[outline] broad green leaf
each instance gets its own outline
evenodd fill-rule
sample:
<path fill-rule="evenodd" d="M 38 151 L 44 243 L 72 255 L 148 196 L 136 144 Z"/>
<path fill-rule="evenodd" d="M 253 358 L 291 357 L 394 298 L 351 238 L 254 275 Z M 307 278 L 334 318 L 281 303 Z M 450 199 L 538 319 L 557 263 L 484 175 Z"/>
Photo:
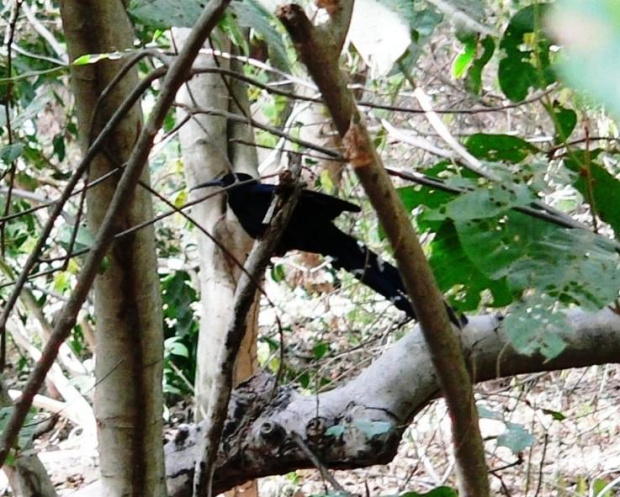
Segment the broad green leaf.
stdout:
<path fill-rule="evenodd" d="M 24 150 L 24 144 L 20 143 L 13 143 L 0 148 L 0 159 L 4 164 L 9 165 L 19 157 L 21 156 Z"/>
<path fill-rule="evenodd" d="M 14 447 L 21 450 L 29 446 L 33 436 L 38 426 L 38 423 L 33 422 L 36 409 L 32 408 L 28 411 L 23 425 L 19 432 L 18 438 Z M 14 406 L 8 406 L 4 407 L 0 407 L 0 433 L 4 431 L 14 410 Z"/>
<path fill-rule="evenodd" d="M 562 106 L 558 102 L 554 102 L 551 106 L 546 106 L 547 111 L 552 118 L 555 130 L 555 143 L 565 143 L 574 130 L 577 123 L 577 113 L 571 109 L 567 109 Z"/>
<path fill-rule="evenodd" d="M 240 26 L 250 28 L 263 38 L 267 44 L 270 56 L 275 66 L 284 71 L 289 71 L 290 66 L 287 54 L 283 35 L 274 27 L 274 23 L 280 24 L 276 17 L 260 4 L 257 0 L 236 0 L 231 3 L 229 8 L 234 14 Z"/>
<path fill-rule="evenodd" d="M 620 201 L 620 181 L 606 170 L 602 164 L 593 160 L 597 154 L 586 151 L 572 152 L 564 162 L 565 166 L 576 173 L 574 185 L 591 207 L 596 215 L 611 226 L 616 234 L 616 238 L 620 238 Z"/>
<path fill-rule="evenodd" d="M 459 195 L 457 198 L 427 214 L 426 219 L 443 219 L 448 218 L 457 222 L 475 219 L 492 218 L 514 207 L 530 205 L 536 198 L 526 184 L 514 184 L 494 183 L 487 187 L 478 188 L 473 191 Z"/>
<path fill-rule="evenodd" d="M 177 355 L 183 357 L 189 357 L 189 351 L 187 347 L 180 341 L 179 337 L 172 337 L 165 340 L 164 343 L 166 354 L 172 354 Z"/>
<path fill-rule="evenodd" d="M 556 80 L 550 61 L 550 52 L 551 42 L 545 37 L 543 29 L 543 16 L 547 8 L 547 4 L 536 3 L 521 10 L 514 15 L 505 31 L 499 48 L 504 51 L 505 57 L 500 61 L 498 75 L 500 86 L 505 95 L 512 101 L 523 101 L 527 96 L 530 88 L 544 89 Z"/>
<path fill-rule="evenodd" d="M 313 353 L 314 357 L 318 360 L 322 359 L 329 350 L 329 346 L 327 343 L 323 342 L 318 342 L 313 348 Z"/>
<path fill-rule="evenodd" d="M 532 434 L 521 424 L 507 423 L 506 426 L 506 431 L 498 437 L 497 441 L 498 445 L 506 447 L 511 450 L 516 455 L 534 444 L 535 440 Z"/>
<path fill-rule="evenodd" d="M 86 226 L 79 226 L 75 237 L 73 250 L 76 251 L 89 248 L 94 244 L 94 237 Z M 68 249 L 73 236 L 74 229 L 76 228 L 72 225 L 64 223 L 60 228 L 57 240 L 64 248 Z"/>
<path fill-rule="evenodd" d="M 450 303 L 463 312 L 477 310 L 486 292 L 490 292 L 492 300 L 483 302 L 486 306 L 495 307 L 504 307 L 512 302 L 513 297 L 508 287 L 506 278 L 494 280 L 481 273 L 464 252 L 454 226 L 452 222 L 446 220 L 436 232 L 430 247 L 431 253 L 429 261 L 440 289 L 444 293 L 455 290 L 449 294 Z"/>
<path fill-rule="evenodd" d="M 404 204 L 407 210 L 411 211 L 419 206 L 424 206 L 432 208 L 438 208 L 456 197 L 456 195 L 451 193 L 430 188 L 414 186 L 409 186 L 407 187 L 397 188 L 397 192 Z"/>
<path fill-rule="evenodd" d="M 163 29 L 167 29 L 171 27 L 192 27 L 200 15 L 206 2 L 194 0 L 132 0 L 128 10 L 131 15 L 143 24 L 153 27 Z"/>
<path fill-rule="evenodd" d="M 470 153 L 479 159 L 495 162 L 506 162 L 515 164 L 520 162 L 538 151 L 538 149 L 523 139 L 516 136 L 501 134 L 490 134 L 478 133 L 470 136 L 465 143 L 465 145 Z"/>
<path fill-rule="evenodd" d="M 617 297 L 620 287 L 619 256 L 605 245 L 599 242 L 596 235 L 584 230 L 557 229 L 551 231 L 536 243 L 530 246 L 530 250 L 516 260 L 511 265 L 508 281 L 512 289 L 519 290 L 530 288 L 537 288 L 565 304 L 574 303 L 590 310 L 599 310 Z"/>
<path fill-rule="evenodd" d="M 558 227 L 516 212 L 509 212 L 500 218 L 475 220 L 456 223 L 456 228 L 464 251 L 481 272 L 491 279 L 507 278 L 512 292 L 520 292 L 528 288 L 535 288 L 566 303 L 574 303 L 592 309 L 599 309 L 616 298 L 620 286 L 619 257 L 604 241 L 586 230 L 571 230 Z"/>
<path fill-rule="evenodd" d="M 607 489 L 603 494 L 603 491 L 607 486 L 610 483 L 604 479 L 600 478 L 595 478 L 592 483 L 593 496 L 598 497 L 613 497 L 618 494 L 614 490 L 614 488 L 617 490 L 618 485 L 616 485 L 612 488 Z"/>
<path fill-rule="evenodd" d="M 569 325 L 563 312 L 556 312 L 556 299 L 536 293 L 526 297 L 517 304 L 513 305 L 510 312 L 503 322 L 503 326 L 507 333 L 514 348 L 522 354 L 531 355 L 539 352 L 548 360 L 558 356 L 565 349 L 565 344 L 561 334 Z"/>

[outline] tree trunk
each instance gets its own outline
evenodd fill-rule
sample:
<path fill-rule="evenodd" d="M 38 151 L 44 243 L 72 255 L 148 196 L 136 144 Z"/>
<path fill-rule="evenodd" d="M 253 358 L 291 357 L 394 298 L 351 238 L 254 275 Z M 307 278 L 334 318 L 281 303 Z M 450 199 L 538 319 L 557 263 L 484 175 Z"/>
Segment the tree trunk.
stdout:
<path fill-rule="evenodd" d="M 204 201 L 193 208 L 192 216 L 199 226 L 218 239 L 221 247 L 203 233 L 197 230 L 200 264 L 201 321 L 197 360 L 196 394 L 197 420 L 203 419 L 206 414 L 217 358 L 227 326 L 231 319 L 233 298 L 240 270 L 229 254 L 242 264 L 252 245 L 252 240 L 247 236 L 225 204 L 225 195 L 219 195 Z M 228 125 L 226 118 L 216 115 L 196 114 L 179 130 L 187 181 L 189 188 L 229 171 L 233 163 L 240 164 L 235 170 L 256 174 L 256 155 L 253 147 L 228 146 L 229 140 L 234 137 L 253 140 L 251 130 L 240 124 Z M 183 87 L 176 100 L 187 107 L 239 113 L 235 102 L 247 106 L 246 90 L 240 91 L 238 82 L 225 83 L 221 74 L 209 73 L 196 76 Z M 254 371 L 256 315 L 247 331 L 242 355 L 237 362 L 237 381 L 242 380 Z M 231 68 L 229 59 L 218 58 L 217 64 L 212 56 L 202 55 L 196 59 L 195 68 Z M 189 30 L 175 28 L 174 35 L 177 44 L 181 47 Z M 188 114 L 188 109 L 179 109 L 178 120 L 183 120 Z M 236 98 L 228 97 L 231 89 Z M 205 195 L 199 191 L 194 195 Z"/>
<path fill-rule="evenodd" d="M 114 243 L 108 255 L 106 268 L 95 282 L 96 339 L 97 343 L 95 410 L 98 423 L 102 481 L 105 495 L 166 495 L 163 483 L 162 422 L 162 365 L 163 343 L 161 303 L 153 229 L 149 227 Z M 59 3 L 71 61 L 80 55 L 121 51 L 133 47 L 133 30 L 122 2 L 110 0 L 91 1 L 77 0 L 64 0 Z M 97 99 L 121 67 L 123 62 L 101 61 L 95 64 L 72 67 L 72 79 L 76 100 L 82 150 L 86 150 L 93 137 L 88 134 L 91 129 L 96 133 L 109 118 L 125 96 L 137 83 L 137 70 L 131 70 L 100 106 L 94 123 L 93 113 Z M 94 180 L 126 162 L 142 124 L 140 108 L 134 108 L 120 124 L 90 168 L 89 179 Z M 92 233 L 98 229 L 116 186 L 116 179 L 108 179 L 88 193 L 88 224 Z M 126 200 L 131 203 L 127 216 L 118 220 L 118 230 L 122 230 L 152 218 L 152 204 L 148 193 L 139 189 L 133 198 Z M 148 183 L 148 174 L 144 173 L 142 180 Z"/>
<path fill-rule="evenodd" d="M 197 356 L 196 393 L 196 419 L 203 420 L 208 410 L 208 404 L 214 379 L 217 374 L 217 359 L 228 325 L 232 318 L 234 293 L 241 270 L 227 253 L 243 264 L 253 243 L 225 206 L 225 197 L 221 195 L 205 201 L 193 208 L 192 215 L 199 225 L 219 240 L 221 247 L 203 233 L 197 230 L 200 264 L 199 280 L 202 309 Z M 227 123 L 226 118 L 214 115 L 197 114 L 180 130 L 180 138 L 188 187 L 207 181 L 231 169 L 256 174 L 257 158 L 256 149 L 246 143 L 253 143 L 253 131 L 248 125 L 237 122 Z M 195 75 L 178 94 L 178 101 L 186 106 L 247 115 L 249 111 L 246 85 L 232 78 L 225 79 L 220 73 Z M 235 385 L 256 372 L 256 343 L 258 316 L 258 298 L 255 304 L 235 366 Z M 243 71 L 242 65 L 238 61 L 202 55 L 196 60 L 195 67 L 225 68 Z M 246 497 L 257 495 L 257 485 L 252 481 L 241 490 L 233 489 L 228 496 L 242 493 Z M 174 29 L 175 41 L 181 46 L 189 31 L 184 29 Z M 186 109 L 178 112 L 179 122 L 189 114 Z M 235 138 L 245 143 L 237 143 Z"/>

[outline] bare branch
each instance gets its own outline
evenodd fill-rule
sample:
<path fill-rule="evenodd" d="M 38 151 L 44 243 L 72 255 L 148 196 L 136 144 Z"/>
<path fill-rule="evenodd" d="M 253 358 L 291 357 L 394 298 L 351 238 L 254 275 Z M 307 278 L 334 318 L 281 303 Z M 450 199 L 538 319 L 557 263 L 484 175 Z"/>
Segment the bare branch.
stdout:
<path fill-rule="evenodd" d="M 450 411 L 460 488 L 464 497 L 483 497 L 489 495 L 488 470 L 485 463 L 483 443 L 478 424 L 478 416 L 473 400 L 473 391 L 457 336 L 453 333 L 442 297 L 418 239 L 409 220 L 408 215 L 385 170 L 355 104 L 354 99 L 338 66 L 338 54 L 325 33 L 330 27 L 329 23 L 319 28 L 314 27 L 298 5 L 290 5 L 279 8 L 278 15 L 290 35 L 297 51 L 320 89 L 337 128 L 345 143 L 346 153 L 377 214 L 394 250 L 394 255 L 432 356 L 434 366 Z"/>

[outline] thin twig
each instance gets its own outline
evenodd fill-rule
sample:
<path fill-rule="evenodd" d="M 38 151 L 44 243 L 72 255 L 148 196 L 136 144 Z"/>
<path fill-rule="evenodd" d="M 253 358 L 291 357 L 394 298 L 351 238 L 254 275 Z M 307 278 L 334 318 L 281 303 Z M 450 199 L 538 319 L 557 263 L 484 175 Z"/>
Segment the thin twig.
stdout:
<path fill-rule="evenodd" d="M 321 462 L 308 446 L 300 435 L 296 432 L 290 434 L 292 439 L 320 473 L 324 480 L 328 481 L 335 490 L 344 495 L 351 495 L 349 491 L 348 493 L 344 488 L 335 478 Z"/>

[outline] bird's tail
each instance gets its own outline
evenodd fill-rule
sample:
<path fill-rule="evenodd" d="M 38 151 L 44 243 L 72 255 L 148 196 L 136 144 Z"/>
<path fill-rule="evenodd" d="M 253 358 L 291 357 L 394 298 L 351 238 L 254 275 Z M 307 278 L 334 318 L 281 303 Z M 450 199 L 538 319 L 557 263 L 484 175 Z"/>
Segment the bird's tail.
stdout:
<path fill-rule="evenodd" d="M 335 268 L 344 269 L 350 273 L 357 279 L 392 302 L 397 308 L 405 312 L 411 318 L 416 319 L 415 311 L 409 299 L 398 269 L 382 259 L 365 245 L 354 238 L 336 228 L 330 237 L 329 254 L 332 258 L 332 264 Z M 459 316 L 454 309 L 446 304 L 450 320 L 460 328 L 467 322 L 465 318 Z"/>

